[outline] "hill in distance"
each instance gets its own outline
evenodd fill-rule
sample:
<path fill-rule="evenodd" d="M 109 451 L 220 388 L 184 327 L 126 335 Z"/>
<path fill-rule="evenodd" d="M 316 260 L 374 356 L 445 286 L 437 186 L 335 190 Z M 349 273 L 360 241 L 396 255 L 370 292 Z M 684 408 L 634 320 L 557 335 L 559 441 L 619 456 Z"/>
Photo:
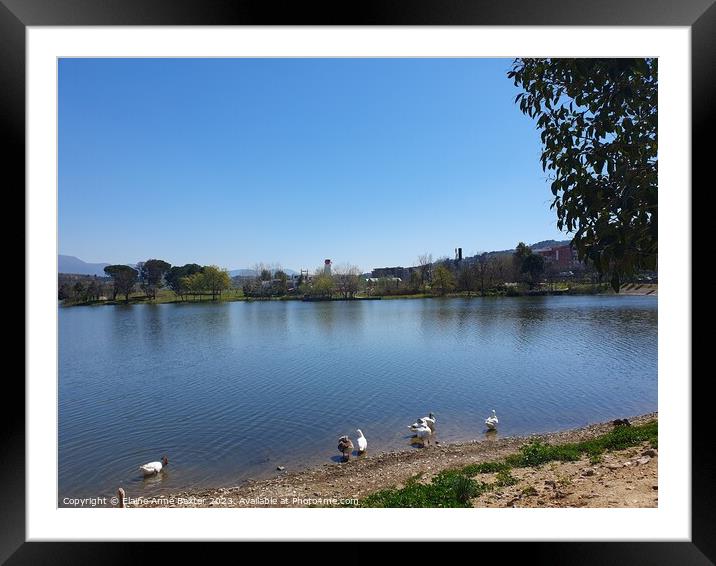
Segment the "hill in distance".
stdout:
<path fill-rule="evenodd" d="M 549 247 L 567 245 L 572 241 L 570 240 L 563 240 L 559 241 L 553 240 L 546 240 L 531 244 L 527 245 L 532 249 L 539 249 Z M 490 255 L 502 255 L 511 254 L 515 252 L 515 248 L 511 248 L 511 249 L 486 252 Z"/>
<path fill-rule="evenodd" d="M 112 264 L 108 263 L 88 263 L 75 256 L 65 255 L 60 254 L 58 257 L 58 273 L 67 274 L 107 276 L 104 272 L 104 267 Z M 231 277 L 237 276 L 252 277 L 256 276 L 255 270 L 249 269 L 236 269 L 229 271 Z M 289 275 L 298 275 L 297 271 L 290 269 L 283 269 Z"/>
<path fill-rule="evenodd" d="M 71 274 L 90 275 L 105 276 L 104 267 L 111 265 L 108 263 L 88 263 L 74 256 L 64 255 L 58 255 L 58 273 Z"/>
<path fill-rule="evenodd" d="M 531 249 L 542 249 L 540 248 L 559 246 L 568 245 L 572 240 L 563 240 L 559 241 L 553 240 L 544 240 L 546 241 L 541 241 L 531 245 L 530 246 Z"/>

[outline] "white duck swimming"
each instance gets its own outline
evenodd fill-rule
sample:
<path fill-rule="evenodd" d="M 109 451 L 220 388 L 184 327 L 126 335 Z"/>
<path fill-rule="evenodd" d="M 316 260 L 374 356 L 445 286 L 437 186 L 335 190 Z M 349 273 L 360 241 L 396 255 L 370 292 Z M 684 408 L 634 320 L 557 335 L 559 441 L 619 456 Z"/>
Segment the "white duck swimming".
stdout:
<path fill-rule="evenodd" d="M 157 474 L 162 471 L 163 467 L 168 466 L 168 460 L 166 456 L 163 456 L 161 461 L 156 461 L 145 464 L 140 466 L 139 469 L 143 472 L 145 476 L 153 475 Z"/>
<path fill-rule="evenodd" d="M 497 425 L 499 421 L 496 415 L 496 412 L 493 408 L 492 413 L 492 415 L 485 420 L 485 425 L 487 426 L 488 430 L 496 430 Z"/>
<path fill-rule="evenodd" d="M 359 435 L 357 439 L 358 449 L 360 454 L 364 453 L 366 451 L 367 447 L 367 440 L 360 429 L 355 430 Z"/>
<path fill-rule="evenodd" d="M 409 429 L 415 431 L 419 428 L 423 426 L 428 426 L 433 433 L 435 429 L 436 417 L 431 411 L 428 416 L 419 418 L 415 423 L 409 425 Z"/>

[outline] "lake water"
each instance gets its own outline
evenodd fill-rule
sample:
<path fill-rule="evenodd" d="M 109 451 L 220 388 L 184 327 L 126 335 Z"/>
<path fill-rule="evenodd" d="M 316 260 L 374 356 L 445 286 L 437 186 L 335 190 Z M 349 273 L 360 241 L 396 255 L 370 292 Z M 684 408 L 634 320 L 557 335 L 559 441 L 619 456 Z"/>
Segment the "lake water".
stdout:
<path fill-rule="evenodd" d="M 431 411 L 437 415 L 437 440 L 448 442 L 484 438 L 484 420 L 494 407 L 500 420 L 499 436 L 559 430 L 657 410 L 657 298 L 629 296 L 554 297 L 399 300 L 309 303 L 290 301 L 78 307 L 59 309 L 59 497 L 111 495 L 122 485 L 133 498 L 199 487 L 238 485 L 242 480 L 275 475 L 278 464 L 292 471 L 309 465 L 335 462 L 337 438 L 361 428 L 369 442 L 369 452 L 409 448 L 408 424 Z M 165 474 L 144 481 L 137 466 L 167 454 L 170 462 Z"/>

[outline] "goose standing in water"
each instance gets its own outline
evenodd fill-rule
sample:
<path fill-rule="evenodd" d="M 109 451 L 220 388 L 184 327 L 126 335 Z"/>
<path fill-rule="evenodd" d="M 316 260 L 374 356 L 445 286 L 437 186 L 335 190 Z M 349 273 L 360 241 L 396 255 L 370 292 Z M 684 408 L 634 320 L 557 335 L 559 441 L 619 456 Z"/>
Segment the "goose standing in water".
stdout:
<path fill-rule="evenodd" d="M 358 434 L 357 442 L 358 446 L 359 454 L 363 454 L 366 451 L 367 447 L 367 440 L 360 429 L 355 430 Z"/>
<path fill-rule="evenodd" d="M 427 423 L 426 423 L 421 426 L 415 429 L 414 431 L 422 443 L 423 447 L 430 443 L 430 439 L 432 434 L 432 430 L 430 428 Z"/>
<path fill-rule="evenodd" d="M 428 416 L 423 418 L 427 425 L 430 429 L 433 434 L 435 431 L 436 421 L 436 417 L 431 411 Z"/>
<path fill-rule="evenodd" d="M 419 428 L 423 426 L 427 426 L 430 428 L 431 432 L 435 432 L 436 417 L 431 411 L 428 416 L 419 418 L 416 422 L 411 425 L 409 425 L 409 429 L 415 431 Z"/>
<path fill-rule="evenodd" d="M 343 454 L 344 461 L 348 461 L 351 453 L 354 447 L 352 442 L 348 436 L 343 436 L 339 438 L 338 446 L 338 450 Z"/>
<path fill-rule="evenodd" d="M 163 456 L 161 461 L 156 461 L 145 464 L 140 466 L 139 469 L 143 472 L 145 476 L 155 475 L 162 471 L 163 467 L 168 466 L 168 460 L 166 456 Z"/>
<path fill-rule="evenodd" d="M 496 415 L 496 411 L 493 409 L 492 411 L 492 415 L 485 420 L 485 425 L 487 426 L 488 430 L 492 430 L 490 431 L 496 430 L 497 425 L 499 421 Z"/>

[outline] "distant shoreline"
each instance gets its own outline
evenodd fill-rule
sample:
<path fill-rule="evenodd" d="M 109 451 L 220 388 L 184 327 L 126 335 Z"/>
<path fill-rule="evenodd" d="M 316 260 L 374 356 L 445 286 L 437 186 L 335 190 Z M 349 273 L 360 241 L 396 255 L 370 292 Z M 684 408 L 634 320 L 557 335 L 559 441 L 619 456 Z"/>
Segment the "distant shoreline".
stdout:
<path fill-rule="evenodd" d="M 497 293 L 482 295 L 478 293 L 449 293 L 445 295 L 433 295 L 424 293 L 416 294 L 365 296 L 350 298 L 333 297 L 329 298 L 306 298 L 299 296 L 268 297 L 264 298 L 231 295 L 223 296 L 215 300 L 200 299 L 188 300 L 179 299 L 174 296 L 164 296 L 154 300 L 148 300 L 143 296 L 134 296 L 127 302 L 123 300 L 105 300 L 71 303 L 60 302 L 59 307 L 64 308 L 80 306 L 101 306 L 105 305 L 122 306 L 145 304 L 153 305 L 162 304 L 212 304 L 228 302 L 265 302 L 288 301 L 315 302 L 348 302 L 370 300 L 427 299 L 451 299 L 458 298 L 467 299 L 505 297 L 509 298 L 518 297 L 541 296 L 581 296 L 588 295 L 611 296 L 658 296 L 658 284 L 631 284 L 623 287 L 618 294 L 613 292 L 610 288 L 582 285 L 565 289 L 530 291 L 516 291 L 512 293 Z"/>

